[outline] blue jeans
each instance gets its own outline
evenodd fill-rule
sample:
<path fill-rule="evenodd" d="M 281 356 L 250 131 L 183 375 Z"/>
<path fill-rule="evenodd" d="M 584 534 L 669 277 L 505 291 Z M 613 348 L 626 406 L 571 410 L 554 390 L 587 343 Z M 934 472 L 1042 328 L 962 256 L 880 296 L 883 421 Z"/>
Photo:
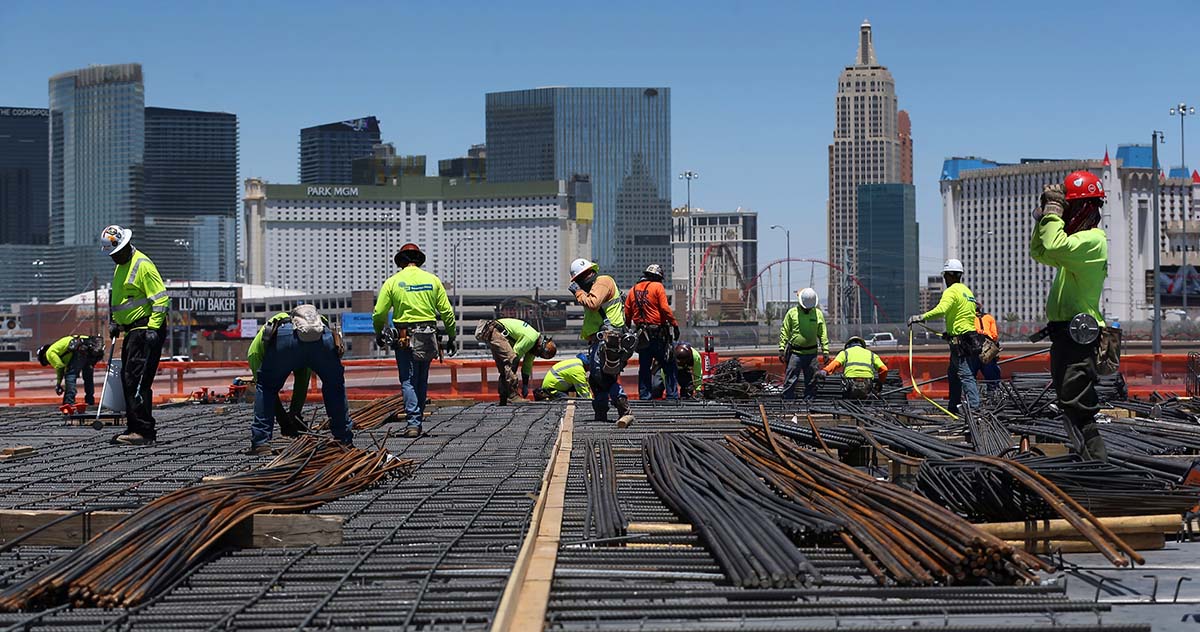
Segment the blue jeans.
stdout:
<path fill-rule="evenodd" d="M 679 390 L 677 378 L 677 369 L 674 358 L 669 357 L 671 347 L 668 338 L 652 337 L 646 347 L 638 352 L 639 358 L 639 399 L 644 400 L 653 399 L 653 376 L 652 365 L 657 359 L 657 365 L 662 371 L 664 378 L 665 397 L 676 401 L 679 397 Z"/>
<path fill-rule="evenodd" d="M 432 360 L 421 362 L 414 361 L 412 349 L 396 349 L 395 354 L 404 400 L 407 426 L 421 429 L 427 396 L 429 371 Z"/>
<path fill-rule="evenodd" d="M 948 375 L 950 391 L 949 410 L 956 413 L 964 395 L 967 403 L 973 410 L 978 409 L 980 402 L 980 395 L 975 376 L 981 367 L 978 356 L 963 357 L 958 354 L 956 347 L 952 345 L 950 351 L 950 362 L 948 370 Z"/>
<path fill-rule="evenodd" d="M 590 372 L 588 380 L 593 392 L 592 407 L 598 418 L 607 414 L 610 404 L 614 405 L 621 399 L 627 397 L 617 377 L 607 375 L 601 369 L 602 361 L 600 349 L 604 342 L 597 340 L 589 349 Z"/>
<path fill-rule="evenodd" d="M 815 397 L 816 387 L 815 375 L 817 360 L 817 354 L 791 354 L 788 360 L 782 398 L 786 400 L 795 399 L 795 392 L 802 373 L 804 382 L 804 399 L 811 399 Z"/>
<path fill-rule="evenodd" d="M 352 423 L 348 415 L 348 403 L 345 389 L 344 370 L 334 345 L 332 332 L 327 329 L 321 341 L 301 342 L 289 322 L 278 327 L 275 338 L 266 352 L 257 377 L 254 421 L 251 428 L 252 446 L 258 446 L 271 440 L 279 401 L 279 392 L 288 377 L 297 368 L 306 367 L 312 369 L 320 378 L 322 385 L 322 395 L 332 434 L 339 442 L 349 445 L 353 442 Z"/>
<path fill-rule="evenodd" d="M 65 370 L 63 381 L 64 392 L 62 402 L 67 405 L 76 403 L 77 388 L 76 384 L 78 377 L 82 376 L 85 390 L 85 402 L 90 405 L 95 403 L 94 392 L 94 363 L 90 363 L 84 352 L 81 350 L 74 353 L 70 362 Z"/>
<path fill-rule="evenodd" d="M 990 364 L 981 365 L 981 371 L 986 389 L 990 394 L 995 389 L 999 388 L 999 384 L 1002 380 L 1002 373 L 997 361 L 993 360 Z"/>

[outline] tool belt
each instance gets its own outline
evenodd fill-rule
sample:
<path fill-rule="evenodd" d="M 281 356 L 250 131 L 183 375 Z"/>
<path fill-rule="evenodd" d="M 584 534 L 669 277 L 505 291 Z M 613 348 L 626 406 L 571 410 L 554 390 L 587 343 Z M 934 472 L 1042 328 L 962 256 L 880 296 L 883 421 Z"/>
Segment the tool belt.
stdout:
<path fill-rule="evenodd" d="M 984 344 L 983 340 L 987 337 L 972 331 L 950 337 L 950 344 L 951 347 L 959 357 L 979 357 L 984 349 Z"/>
<path fill-rule="evenodd" d="M 393 348 L 398 349 L 410 349 L 414 348 L 414 337 L 419 333 L 427 336 L 431 331 L 436 338 L 436 321 L 421 321 L 419 322 L 393 322 L 393 328 L 395 332 L 392 344 Z"/>
<path fill-rule="evenodd" d="M 634 323 L 632 328 L 637 334 L 637 344 L 636 349 L 639 351 L 643 350 L 656 340 L 661 340 L 670 341 L 672 333 L 671 326 L 665 323 L 661 324 L 638 323 Z"/>
<path fill-rule="evenodd" d="M 291 316 L 283 317 L 267 322 L 263 335 L 264 346 L 268 350 L 273 349 L 278 330 L 283 324 L 292 324 Z M 339 357 L 344 355 L 345 347 L 343 338 L 340 330 L 336 328 L 330 327 L 326 322 L 326 329 L 331 331 L 335 348 Z"/>
<path fill-rule="evenodd" d="M 611 376 L 619 376 L 635 349 L 640 336 L 637 332 L 631 329 L 620 329 L 606 327 L 597 334 L 600 342 L 597 357 L 592 362 L 599 362 L 602 373 Z"/>
<path fill-rule="evenodd" d="M 146 316 L 128 324 L 120 325 L 122 332 L 127 333 L 136 329 L 141 328 L 148 327 L 150 320 L 149 316 Z"/>
<path fill-rule="evenodd" d="M 982 347 L 979 356 L 981 363 L 985 365 L 990 364 L 997 359 L 1002 349 L 999 342 L 985 335 L 979 335 L 982 339 Z"/>
<path fill-rule="evenodd" d="M 1122 341 L 1122 329 L 1099 325 L 1095 318 L 1087 314 L 1078 314 L 1070 321 L 1052 321 L 1039 334 L 1045 333 L 1058 340 L 1068 340 L 1077 345 L 1093 347 L 1097 375 L 1106 376 L 1119 372 Z"/>

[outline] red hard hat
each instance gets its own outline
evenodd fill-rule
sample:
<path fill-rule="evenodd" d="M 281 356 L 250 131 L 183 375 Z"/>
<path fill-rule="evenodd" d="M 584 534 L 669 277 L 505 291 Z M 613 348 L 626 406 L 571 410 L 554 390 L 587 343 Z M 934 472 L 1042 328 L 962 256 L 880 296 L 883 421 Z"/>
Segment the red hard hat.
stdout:
<path fill-rule="evenodd" d="M 1067 176 L 1064 183 L 1065 195 L 1067 200 L 1094 198 L 1105 198 L 1105 193 L 1101 180 L 1095 175 L 1088 171 L 1076 171 Z"/>

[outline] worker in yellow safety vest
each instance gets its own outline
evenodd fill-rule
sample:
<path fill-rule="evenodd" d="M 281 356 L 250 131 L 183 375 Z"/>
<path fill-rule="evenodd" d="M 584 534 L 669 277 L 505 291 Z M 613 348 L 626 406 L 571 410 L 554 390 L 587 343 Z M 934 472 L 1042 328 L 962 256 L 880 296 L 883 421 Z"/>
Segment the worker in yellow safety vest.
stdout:
<path fill-rule="evenodd" d="M 534 390 L 535 401 L 544 401 L 560 398 L 572 392 L 579 397 L 590 398 L 592 394 L 588 381 L 588 371 L 590 364 L 587 354 L 581 353 L 573 357 L 559 362 L 552 366 L 544 378 L 541 387 Z"/>
<path fill-rule="evenodd" d="M 948 372 L 950 394 L 949 401 L 949 411 L 956 414 L 964 396 L 971 409 L 978 409 L 980 402 L 980 395 L 975 376 L 980 367 L 979 355 L 982 349 L 982 342 L 975 329 L 976 297 L 969 287 L 963 283 L 964 269 L 962 262 L 957 259 L 948 259 L 943 268 L 943 277 L 946 287 L 938 304 L 926 313 L 912 316 L 908 322 L 908 327 L 930 320 L 944 319 L 946 327 L 944 335 L 949 341 L 950 358 Z"/>
<path fill-rule="evenodd" d="M 840 368 L 843 369 L 844 385 L 844 397 L 851 399 L 863 399 L 868 398 L 876 385 L 882 386 L 888 370 L 886 364 L 873 352 L 866 348 L 866 342 L 862 337 L 854 336 L 847 340 L 844 348 L 839 354 L 817 373 L 818 377 L 823 379 Z"/>
<path fill-rule="evenodd" d="M 121 356 L 122 363 L 121 372 L 126 405 L 127 430 L 113 438 L 114 443 L 126 445 L 148 445 L 156 440 L 156 425 L 152 414 L 153 400 L 152 384 L 156 374 L 163 343 L 162 331 L 167 319 L 170 301 L 163 281 L 154 263 L 131 243 L 133 230 L 110 224 L 103 230 L 100 237 L 103 251 L 117 264 L 114 271 L 110 300 L 110 337 L 113 341 L 124 332 Z"/>
<path fill-rule="evenodd" d="M 637 337 L 626 332 L 624 306 L 621 293 L 612 277 L 599 274 L 599 265 L 581 257 L 570 264 L 571 281 L 569 289 L 584 308 L 584 316 L 581 337 L 589 343 L 590 372 L 589 379 L 592 392 L 592 404 L 596 421 L 606 421 L 610 402 L 618 411 L 617 427 L 624 428 L 634 421 L 626 395 L 618 379 L 634 349 Z"/>

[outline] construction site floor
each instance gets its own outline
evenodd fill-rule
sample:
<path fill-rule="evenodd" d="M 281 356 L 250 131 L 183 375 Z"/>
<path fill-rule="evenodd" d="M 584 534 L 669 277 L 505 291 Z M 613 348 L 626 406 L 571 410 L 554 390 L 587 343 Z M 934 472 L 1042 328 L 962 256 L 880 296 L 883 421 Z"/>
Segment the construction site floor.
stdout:
<path fill-rule="evenodd" d="M 355 437 L 360 447 L 380 443 L 395 455 L 416 460 L 416 473 L 320 507 L 312 512 L 344 518 L 342 545 L 218 551 L 168 591 L 129 611 L 62 606 L 44 611 L 0 614 L 0 629 L 283 630 L 357 629 L 490 630 L 527 536 L 567 404 L 503 406 L 484 404 L 435 411 L 418 440 L 402 439 L 395 424 Z M 620 542 L 590 542 L 584 522 L 588 504 L 584 475 L 588 440 L 608 439 L 614 448 L 621 506 L 631 522 L 666 524 L 679 521 L 654 493 L 642 472 L 640 440 L 657 432 L 678 432 L 715 440 L 742 429 L 735 411 L 722 405 L 635 405 L 638 421 L 627 430 L 593 420 L 587 402 L 576 403 L 552 581 L 540 627 L 552 630 L 704 630 L 911 629 L 975 630 L 1200 629 L 1200 551 L 1200 544 L 1168 542 L 1168 549 L 1146 552 L 1146 566 L 1118 571 L 1097 554 L 1066 555 L 1062 571 L 1046 575 L 1041 586 L 909 588 L 877 585 L 847 550 L 827 545 L 803 549 L 827 578 L 821 585 L 784 589 L 745 589 L 730 586 L 712 556 L 693 533 L 663 533 L 639 536 Z M 0 447 L 32 446 L 34 455 L 0 462 L 0 509 L 131 508 L 174 490 L 261 465 L 267 458 L 246 456 L 251 410 L 244 406 L 185 406 L 158 410 L 159 442 L 146 448 L 120 447 L 106 441 L 121 428 L 70 427 L 50 408 L 0 408 Z M 0 587 L 11 585 L 64 554 L 68 549 L 19 545 L 0 554 Z"/>

